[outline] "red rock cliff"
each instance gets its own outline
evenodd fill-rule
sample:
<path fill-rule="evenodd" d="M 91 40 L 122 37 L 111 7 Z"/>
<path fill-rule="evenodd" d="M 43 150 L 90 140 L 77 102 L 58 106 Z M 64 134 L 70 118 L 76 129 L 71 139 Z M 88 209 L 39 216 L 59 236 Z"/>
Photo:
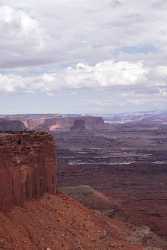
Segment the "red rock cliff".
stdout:
<path fill-rule="evenodd" d="M 1 133 L 0 136 L 0 209 L 5 210 L 15 205 L 22 205 L 25 200 L 29 200 L 40 197 L 46 192 L 51 193 L 55 193 L 56 181 L 56 161 L 54 153 L 54 143 L 51 136 L 46 133 L 24 132 L 18 133 Z"/>
<path fill-rule="evenodd" d="M 76 121 L 81 120 L 85 123 L 85 128 L 91 130 L 97 129 L 101 129 L 105 128 L 105 126 L 103 118 L 99 117 L 87 116 L 82 116 L 78 117 L 63 117 L 51 118 L 43 120 L 39 126 L 34 127 L 34 129 L 41 131 L 47 131 L 66 130 L 70 130 L 74 125 Z M 29 128 L 31 127 L 28 127 L 29 122 L 28 121 L 25 123 L 28 129 Z"/>

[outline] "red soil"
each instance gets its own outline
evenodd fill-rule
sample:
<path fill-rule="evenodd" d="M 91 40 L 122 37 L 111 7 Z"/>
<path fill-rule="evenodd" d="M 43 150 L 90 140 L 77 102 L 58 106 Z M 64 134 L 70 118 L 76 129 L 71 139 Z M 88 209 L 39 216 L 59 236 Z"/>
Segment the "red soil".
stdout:
<path fill-rule="evenodd" d="M 26 250 L 30 249 L 35 250 L 54 250 L 73 250 L 77 249 L 94 250 L 92 249 L 103 250 L 118 249 L 125 250 L 142 250 L 143 248 L 139 246 L 133 246 L 126 242 L 124 238 L 127 228 L 116 222 L 111 223 L 110 219 L 84 207 L 77 202 L 69 198 L 62 194 L 57 195 L 46 195 L 40 200 L 29 201 L 25 203 L 24 207 L 16 207 L 8 213 L 0 213 L 0 249 L 15 250 Z"/>

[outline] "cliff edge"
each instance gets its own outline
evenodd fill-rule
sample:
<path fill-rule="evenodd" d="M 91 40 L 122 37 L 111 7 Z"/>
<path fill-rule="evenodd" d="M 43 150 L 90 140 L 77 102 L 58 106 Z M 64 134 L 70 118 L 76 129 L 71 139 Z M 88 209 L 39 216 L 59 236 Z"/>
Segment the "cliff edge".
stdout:
<path fill-rule="evenodd" d="M 10 133 L 0 133 L 0 200 L 0 209 L 5 210 L 11 208 L 16 205 L 22 205 L 24 201 L 38 198 L 42 196 L 46 192 L 50 193 L 54 193 L 56 190 L 56 174 L 57 164 L 54 151 L 55 153 L 54 143 L 51 136 L 46 133 L 28 132 L 12 132 Z"/>
<path fill-rule="evenodd" d="M 13 250 L 92 250 L 108 250 L 112 249 L 123 250 L 142 250 L 144 247 L 131 245 L 124 238 L 124 229 L 122 230 L 120 224 L 112 223 L 109 218 L 104 216 L 99 213 L 84 207 L 78 202 L 61 193 L 56 192 L 57 188 L 56 183 L 57 161 L 54 153 L 55 149 L 52 137 L 46 133 L 28 132 L 19 132 L 17 133 L 4 133 L 0 134 L 0 223 L 0 249 Z"/>

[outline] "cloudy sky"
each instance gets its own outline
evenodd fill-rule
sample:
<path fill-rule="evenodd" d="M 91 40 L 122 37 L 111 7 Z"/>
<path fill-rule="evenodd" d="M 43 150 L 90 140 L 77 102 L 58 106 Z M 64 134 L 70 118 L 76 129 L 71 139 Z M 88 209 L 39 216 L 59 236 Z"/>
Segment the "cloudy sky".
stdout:
<path fill-rule="evenodd" d="M 167 108 L 167 0 L 64 0 L 0 0 L 0 113 L 45 113 L 49 112 L 68 113 L 107 113 L 146 110 L 163 110 Z"/>

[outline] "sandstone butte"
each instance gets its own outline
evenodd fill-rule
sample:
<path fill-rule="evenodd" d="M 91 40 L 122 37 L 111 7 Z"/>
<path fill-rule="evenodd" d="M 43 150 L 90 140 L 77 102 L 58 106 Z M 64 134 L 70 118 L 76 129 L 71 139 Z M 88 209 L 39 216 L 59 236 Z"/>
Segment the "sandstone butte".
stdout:
<path fill-rule="evenodd" d="M 79 250 L 108 250 L 112 249 L 139 250 L 145 249 L 141 246 L 130 245 L 125 239 L 128 234 L 126 227 L 117 221 L 113 221 L 97 212 L 89 209 L 83 206 L 78 202 L 61 193 L 57 192 L 56 178 L 57 168 L 57 161 L 55 155 L 55 147 L 52 137 L 46 133 L 28 132 L 20 132 L 14 133 L 0 133 L 0 249 L 13 250 Z"/>

